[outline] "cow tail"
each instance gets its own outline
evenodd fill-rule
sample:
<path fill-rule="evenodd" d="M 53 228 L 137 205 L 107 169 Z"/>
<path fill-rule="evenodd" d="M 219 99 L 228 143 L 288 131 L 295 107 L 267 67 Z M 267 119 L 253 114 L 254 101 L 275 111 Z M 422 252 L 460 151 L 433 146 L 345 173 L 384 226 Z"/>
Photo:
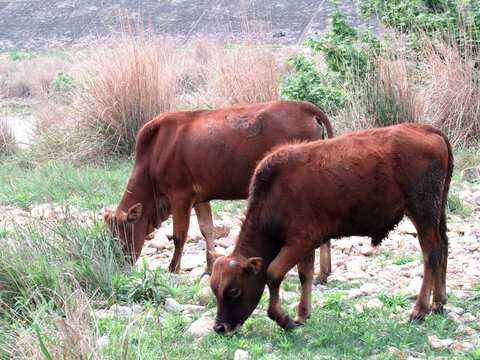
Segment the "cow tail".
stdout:
<path fill-rule="evenodd" d="M 327 116 L 321 109 L 316 106 L 312 104 L 313 115 L 326 127 L 328 138 L 332 138 L 334 137 L 333 132 L 333 130 L 330 122 Z"/>
<path fill-rule="evenodd" d="M 439 228 L 443 244 L 448 247 L 448 239 L 446 234 L 447 230 L 446 213 L 446 208 L 448 197 L 448 193 L 453 172 L 454 163 L 454 159 L 451 145 L 449 140 L 447 136 L 442 132 L 438 130 L 438 134 L 443 137 L 447 147 L 448 153 L 448 161 L 447 172 L 445 178 L 442 197 L 441 210 Z"/>

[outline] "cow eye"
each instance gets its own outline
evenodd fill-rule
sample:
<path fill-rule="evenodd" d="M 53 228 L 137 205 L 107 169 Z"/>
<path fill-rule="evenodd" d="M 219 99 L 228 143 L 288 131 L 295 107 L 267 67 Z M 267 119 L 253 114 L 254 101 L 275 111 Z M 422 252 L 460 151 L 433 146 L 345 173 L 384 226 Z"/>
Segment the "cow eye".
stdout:
<path fill-rule="evenodd" d="M 230 297 L 234 297 L 238 296 L 239 292 L 239 289 L 237 288 L 233 288 L 235 289 L 230 290 L 229 295 Z"/>

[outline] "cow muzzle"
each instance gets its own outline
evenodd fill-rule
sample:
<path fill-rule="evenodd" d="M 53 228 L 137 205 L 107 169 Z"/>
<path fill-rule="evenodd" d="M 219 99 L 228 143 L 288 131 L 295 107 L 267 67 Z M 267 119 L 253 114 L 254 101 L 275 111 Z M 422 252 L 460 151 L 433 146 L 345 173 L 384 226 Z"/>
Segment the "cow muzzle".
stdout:
<path fill-rule="evenodd" d="M 218 320 L 219 319 L 215 319 L 213 327 L 214 331 L 218 333 L 226 336 L 230 336 L 236 333 L 241 330 L 243 324 L 239 324 L 233 327 L 228 326 L 228 325 L 223 322 Z"/>

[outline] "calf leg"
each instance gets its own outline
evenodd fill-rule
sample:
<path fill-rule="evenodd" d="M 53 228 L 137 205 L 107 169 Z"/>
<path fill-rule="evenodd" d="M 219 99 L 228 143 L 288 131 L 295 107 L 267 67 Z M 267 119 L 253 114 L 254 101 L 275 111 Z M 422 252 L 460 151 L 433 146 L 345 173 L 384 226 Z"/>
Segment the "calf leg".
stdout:
<path fill-rule="evenodd" d="M 173 257 L 169 266 L 169 272 L 177 272 L 180 270 L 181 262 L 181 258 L 183 253 L 183 249 L 186 241 L 189 225 L 190 215 L 192 205 L 190 201 L 172 201 L 173 229 L 173 239 L 175 247 Z"/>
<path fill-rule="evenodd" d="M 439 232 L 434 230 L 425 231 L 419 230 L 418 233 L 419 240 L 422 251 L 424 267 L 424 275 L 422 285 L 413 311 L 410 316 L 410 320 L 423 320 L 429 308 L 431 292 L 435 282 L 438 286 L 438 290 L 436 290 L 436 297 L 434 301 L 442 297 L 444 289 L 442 291 L 442 282 L 443 277 L 442 272 L 442 264 L 444 252 L 442 241 L 441 241 Z M 445 271 L 446 269 L 446 259 L 445 261 Z"/>
<path fill-rule="evenodd" d="M 432 303 L 430 307 L 430 311 L 437 313 L 443 312 L 443 305 L 447 303 L 446 282 L 447 263 L 448 257 L 448 239 L 446 238 L 446 234 L 442 234 L 442 250 L 442 257 L 439 265 L 436 270 L 433 285 L 433 296 Z M 440 233 L 442 232 L 440 229 Z"/>
<path fill-rule="evenodd" d="M 276 321 L 279 326 L 286 329 L 295 327 L 297 324 L 286 314 L 282 308 L 280 300 L 279 291 L 280 285 L 286 273 L 301 260 L 314 249 L 300 249 L 292 247 L 284 246 L 278 255 L 270 264 L 267 270 L 267 283 L 270 293 L 270 298 L 268 312 L 269 317 L 273 320 Z"/>
<path fill-rule="evenodd" d="M 294 320 L 297 323 L 302 323 L 311 316 L 312 304 L 312 283 L 314 268 L 315 256 L 315 252 L 313 251 L 297 264 L 299 277 L 301 285 L 301 289 L 300 302 L 299 306 L 298 313 Z"/>
<path fill-rule="evenodd" d="M 215 258 L 210 252 L 214 252 L 215 248 L 214 249 L 213 228 L 214 230 L 213 224 L 211 208 L 209 202 L 205 202 L 203 203 L 199 203 L 194 206 L 199 225 L 199 227 L 206 241 L 206 258 L 207 266 L 205 270 L 206 273 L 211 274 L 212 269 Z"/>
<path fill-rule="evenodd" d="M 326 284 L 328 276 L 331 274 L 331 242 L 329 239 L 327 242 L 321 245 L 319 249 L 320 251 L 320 267 L 319 272 L 314 281 L 314 285 Z"/>

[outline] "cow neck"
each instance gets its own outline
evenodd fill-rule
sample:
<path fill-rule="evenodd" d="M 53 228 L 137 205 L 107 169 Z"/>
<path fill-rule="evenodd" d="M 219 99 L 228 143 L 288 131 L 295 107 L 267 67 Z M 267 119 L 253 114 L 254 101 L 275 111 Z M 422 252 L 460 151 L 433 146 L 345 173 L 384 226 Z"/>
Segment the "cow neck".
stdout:
<path fill-rule="evenodd" d="M 255 217 L 247 216 L 242 227 L 239 237 L 230 256 L 240 258 L 246 260 L 252 257 L 261 257 L 263 260 L 263 266 L 267 267 L 279 253 L 281 247 L 276 244 L 274 239 L 269 239 L 264 232 L 257 230 L 263 228 L 250 219 Z"/>

